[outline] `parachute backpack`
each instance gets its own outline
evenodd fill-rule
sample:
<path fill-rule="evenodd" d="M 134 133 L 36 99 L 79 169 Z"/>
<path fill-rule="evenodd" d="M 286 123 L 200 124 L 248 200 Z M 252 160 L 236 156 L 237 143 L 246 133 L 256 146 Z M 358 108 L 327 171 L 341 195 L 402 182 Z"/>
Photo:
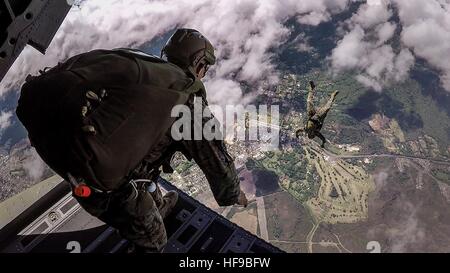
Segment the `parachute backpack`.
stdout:
<path fill-rule="evenodd" d="M 118 50 L 96 50 L 73 57 L 36 77 L 29 76 L 23 87 L 16 112 L 19 119 L 28 131 L 30 141 L 43 160 L 59 175 L 74 185 L 81 181 L 74 181 L 80 178 L 91 186 L 102 191 L 110 191 L 119 188 L 126 180 L 128 174 L 136 168 L 149 151 L 157 144 L 168 131 L 175 119 L 170 112 L 175 105 L 186 103 L 190 96 L 204 88 L 201 82 L 190 76 L 184 70 L 157 57 L 133 50 L 120 49 Z M 80 195 L 88 195 L 88 191 L 79 188 Z"/>

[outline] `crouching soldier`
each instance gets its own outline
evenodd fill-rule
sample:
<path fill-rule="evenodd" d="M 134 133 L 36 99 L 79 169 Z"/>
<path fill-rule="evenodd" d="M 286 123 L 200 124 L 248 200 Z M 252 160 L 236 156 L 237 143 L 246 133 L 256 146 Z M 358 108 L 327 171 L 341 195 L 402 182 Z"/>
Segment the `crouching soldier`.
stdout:
<path fill-rule="evenodd" d="M 177 118 L 170 116 L 175 105 L 185 105 L 193 109 L 194 100 L 201 100 L 203 107 L 207 107 L 206 92 L 201 80 L 216 61 L 212 44 L 198 31 L 190 29 L 180 29 L 169 39 L 159 58 L 134 49 L 96 50 L 75 56 L 49 70 L 43 71 L 36 77 L 28 76 L 22 89 L 16 114 L 29 132 L 30 141 L 45 162 L 57 173 L 71 184 L 73 194 L 84 209 L 119 231 L 123 237 L 132 242 L 136 251 L 149 252 L 160 252 L 167 242 L 167 236 L 163 220 L 175 205 L 178 197 L 176 192 L 168 192 L 164 197 L 156 183 L 161 170 L 172 171 L 169 162 L 175 152 L 180 151 L 190 160 L 194 160 L 205 174 L 215 198 L 220 206 L 247 205 L 246 195 L 240 190 L 239 180 L 233 161 L 221 139 L 209 140 L 175 140 L 171 135 L 171 127 Z M 203 123 L 209 122 L 211 118 L 203 118 Z"/>

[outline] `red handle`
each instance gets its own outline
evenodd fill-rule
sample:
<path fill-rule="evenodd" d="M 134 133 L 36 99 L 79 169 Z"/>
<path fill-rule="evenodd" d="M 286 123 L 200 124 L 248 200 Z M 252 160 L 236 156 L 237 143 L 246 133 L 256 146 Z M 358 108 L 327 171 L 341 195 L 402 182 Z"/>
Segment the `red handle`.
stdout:
<path fill-rule="evenodd" d="M 86 198 L 90 196 L 91 194 L 91 190 L 88 186 L 84 184 L 80 184 L 74 188 L 74 194 L 79 197 L 84 198 Z"/>

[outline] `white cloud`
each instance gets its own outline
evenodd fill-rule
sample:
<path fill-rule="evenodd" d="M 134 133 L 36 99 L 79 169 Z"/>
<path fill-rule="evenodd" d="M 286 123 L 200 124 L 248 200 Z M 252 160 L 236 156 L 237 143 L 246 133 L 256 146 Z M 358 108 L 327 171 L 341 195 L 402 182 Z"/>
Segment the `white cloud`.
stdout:
<path fill-rule="evenodd" d="M 34 181 L 40 181 L 44 174 L 46 168 L 46 164 L 45 163 L 40 157 L 34 148 L 31 148 L 24 153 L 25 159 L 22 165 L 28 176 L 30 178 Z"/>
<path fill-rule="evenodd" d="M 381 92 L 382 87 L 391 79 L 400 79 L 406 75 L 410 67 L 405 66 L 410 62 L 398 62 L 402 65 L 395 66 L 397 57 L 392 47 L 386 42 L 392 38 L 396 28 L 395 24 L 388 21 L 393 15 L 385 1 L 380 1 L 376 3 L 366 3 L 361 5 L 358 10 L 346 23 L 349 30 L 338 43 L 330 58 L 333 72 L 337 73 L 343 70 L 356 70 L 356 79 L 363 84 Z"/>
<path fill-rule="evenodd" d="M 450 56 L 450 2 L 442 0 L 381 0 L 369 2 L 360 6 L 358 10 L 345 24 L 347 30 L 330 57 L 332 69 L 335 73 L 347 70 L 356 70 L 356 78 L 365 85 L 380 90 L 393 81 L 402 81 L 407 77 L 415 62 L 415 55 L 424 59 L 432 66 L 441 71 L 441 83 L 450 92 L 450 63 L 446 57 Z M 400 45 L 394 49 L 391 41 L 398 27 L 397 23 L 390 21 L 395 13 L 399 15 L 401 28 Z"/>
<path fill-rule="evenodd" d="M 11 112 L 7 112 L 1 111 L 0 114 L 0 135 L 1 135 L 3 131 L 11 125 L 11 118 L 13 117 L 13 113 Z"/>
<path fill-rule="evenodd" d="M 374 90 L 381 91 L 382 87 L 382 84 L 378 81 L 374 79 L 364 75 L 360 74 L 361 75 L 357 75 L 356 78 L 359 82 L 366 86 L 373 88 Z"/>
<path fill-rule="evenodd" d="M 351 69 L 358 66 L 361 56 L 366 55 L 366 45 L 361 42 L 364 36 L 364 30 L 360 27 L 356 27 L 346 35 L 343 39 L 338 42 L 337 47 L 333 51 L 331 58 L 333 68 L 338 70 Z"/>
<path fill-rule="evenodd" d="M 359 25 L 366 29 L 370 28 L 381 23 L 387 22 L 392 16 L 392 11 L 388 7 L 388 3 L 385 1 L 380 1 L 376 4 L 369 2 L 360 6 L 357 12 L 351 19 L 353 24 Z"/>
<path fill-rule="evenodd" d="M 259 90 L 263 81 L 277 82 L 277 72 L 273 63 L 274 53 L 273 49 L 284 43 L 291 31 L 283 25 L 289 18 L 296 18 L 300 23 L 314 25 L 329 20 L 335 13 L 345 10 L 353 0 L 310 0 L 306 1 L 290 0 L 268 0 L 262 1 L 244 0 L 98 0 L 85 0 L 80 11 L 74 8 L 69 14 L 46 54 L 42 56 L 31 48 L 26 48 L 0 86 L 0 97 L 9 89 L 20 86 L 27 74 L 33 73 L 46 66 L 52 66 L 70 56 L 97 48 L 136 47 L 178 26 L 197 28 L 213 42 L 217 49 L 218 63 L 212 70 L 206 82 L 211 103 L 239 103 L 243 98 L 242 82 Z M 358 79 L 379 90 L 393 80 L 400 81 L 406 77 L 410 69 L 414 64 L 414 55 L 424 58 L 430 64 L 442 72 L 441 79 L 444 86 L 450 91 L 450 64 L 444 56 L 450 56 L 450 27 L 449 2 L 442 0 L 373 0 L 362 4 L 354 15 L 345 24 L 343 35 L 330 57 L 333 72 L 356 69 Z M 396 30 L 402 33 L 400 48 L 394 48 L 391 44 Z M 301 50 L 311 50 L 307 43 L 300 43 L 297 47 Z M 400 26 L 393 19 L 397 12 L 400 19 Z"/>
<path fill-rule="evenodd" d="M 406 49 L 402 50 L 399 54 L 395 54 L 392 46 L 384 43 L 391 35 L 393 27 L 390 23 L 381 27 L 383 34 L 379 35 L 380 39 L 378 43 L 373 42 L 367 39 L 367 35 L 365 30 L 361 26 L 357 25 L 339 41 L 330 58 L 332 68 L 336 74 L 344 70 L 356 70 L 356 79 L 363 84 L 381 92 L 382 87 L 390 81 L 395 80 L 399 81 L 405 78 L 414 63 L 414 56 Z M 381 31 L 378 28 L 378 33 Z"/>
<path fill-rule="evenodd" d="M 448 1 L 430 0 L 395 0 L 396 6 L 398 7 L 400 19 L 403 25 L 403 30 L 401 35 L 401 39 L 404 44 L 413 50 L 416 55 L 426 60 L 431 65 L 442 72 L 441 77 L 441 81 L 445 89 L 450 90 L 450 63 L 449 59 L 450 53 L 450 4 Z"/>
<path fill-rule="evenodd" d="M 397 26 L 393 23 L 389 22 L 385 22 L 377 27 L 378 40 L 378 44 L 383 44 L 392 38 L 395 32 Z"/>
<path fill-rule="evenodd" d="M 401 51 L 396 57 L 395 61 L 394 66 L 396 73 L 394 73 L 395 80 L 400 81 L 406 77 L 411 67 L 414 65 L 415 59 L 413 55 L 409 49 L 404 48 Z"/>

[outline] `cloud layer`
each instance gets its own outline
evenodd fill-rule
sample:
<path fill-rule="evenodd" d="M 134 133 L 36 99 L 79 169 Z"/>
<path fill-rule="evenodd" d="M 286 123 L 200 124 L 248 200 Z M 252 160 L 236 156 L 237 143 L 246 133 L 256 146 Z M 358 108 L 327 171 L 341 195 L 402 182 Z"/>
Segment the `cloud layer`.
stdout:
<path fill-rule="evenodd" d="M 28 73 L 33 73 L 45 66 L 51 66 L 73 55 L 97 48 L 108 48 L 138 46 L 178 26 L 197 28 L 202 32 L 216 45 L 219 61 L 206 83 L 209 88 L 211 101 L 223 104 L 241 103 L 243 98 L 240 82 L 246 83 L 258 89 L 260 81 L 274 82 L 278 78 L 272 62 L 273 55 L 269 50 L 281 44 L 290 32 L 282 23 L 295 15 L 301 23 L 316 25 L 331 18 L 331 14 L 344 10 L 350 0 L 320 0 L 308 1 L 286 0 L 281 1 L 275 0 L 260 1 L 248 0 L 224 0 L 220 1 L 204 0 L 159 0 L 155 1 L 143 0 L 88 0 L 83 2 L 80 9 L 74 8 L 69 14 L 47 52 L 46 56 L 41 56 L 34 50 L 28 47 L 18 59 L 4 80 L 0 89 L 0 96 L 8 89 L 19 86 Z"/>
<path fill-rule="evenodd" d="M 379 91 L 386 85 L 393 81 L 400 81 L 406 78 L 410 70 L 415 65 L 415 56 L 425 59 L 430 65 L 441 72 L 441 81 L 444 88 L 450 91 L 450 63 L 447 58 L 450 54 L 450 5 L 448 1 L 440 0 L 373 0 L 362 4 L 354 15 L 344 23 L 344 35 L 333 51 L 330 59 L 332 70 L 336 73 L 347 70 L 356 70 L 358 80 L 362 83 Z M 394 20 L 394 15 L 398 15 L 399 21 Z M 396 38 L 399 39 L 400 44 L 396 44 Z M 397 32 L 401 35 L 395 38 Z"/>
<path fill-rule="evenodd" d="M 264 84 L 276 83 L 278 79 L 273 49 L 284 43 L 291 32 L 284 24 L 289 19 L 295 17 L 300 23 L 314 26 L 331 19 L 333 15 L 345 10 L 354 2 L 362 2 L 358 10 L 339 27 L 340 37 L 335 48 L 329 55 L 330 70 L 335 73 L 346 71 L 356 71 L 355 76 L 361 83 L 378 90 L 395 81 L 400 81 L 406 78 L 417 57 L 423 58 L 441 73 L 442 85 L 450 92 L 450 23 L 449 2 L 442 0 L 372 0 L 365 2 L 354 0 L 266 0 L 262 1 L 246 0 L 85 0 L 80 8 L 73 7 L 44 57 L 30 47 L 26 48 L 0 85 L 0 99 L 6 91 L 19 88 L 27 74 L 35 74 L 38 70 L 64 60 L 73 55 L 97 48 L 137 47 L 179 26 L 196 28 L 205 34 L 216 46 L 219 62 L 211 71 L 206 81 L 210 102 L 223 105 L 247 103 L 252 100 L 254 93 L 262 91 Z M 296 47 L 301 51 L 313 50 L 306 41 L 314 37 L 301 37 Z M 250 93 L 244 94 L 242 85 L 251 86 Z"/>
<path fill-rule="evenodd" d="M 402 42 L 413 50 L 416 55 L 427 60 L 429 64 L 433 66 L 442 72 L 441 79 L 443 85 L 446 90 L 450 91 L 450 2 L 446 0 L 425 1 L 423 0 L 395 0 L 396 4 L 399 10 L 399 16 L 403 26 L 403 30 L 401 36 Z"/>

